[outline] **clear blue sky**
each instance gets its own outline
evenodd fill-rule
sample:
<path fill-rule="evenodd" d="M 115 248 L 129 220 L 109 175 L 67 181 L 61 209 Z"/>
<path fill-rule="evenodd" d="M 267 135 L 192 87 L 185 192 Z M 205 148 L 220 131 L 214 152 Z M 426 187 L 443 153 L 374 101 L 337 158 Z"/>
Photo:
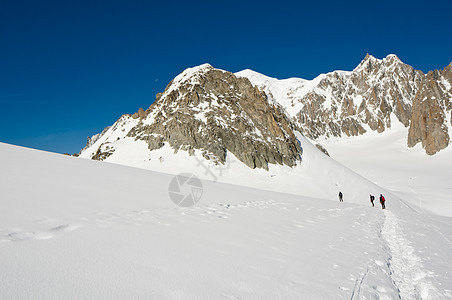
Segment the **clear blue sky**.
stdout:
<path fill-rule="evenodd" d="M 401 60 L 424 72 L 448 66 L 452 59 L 452 1 L 407 1 L 403 3 L 396 1 L 267 1 L 81 1 L 32 1 L 2 0 L 0 4 L 0 141 L 55 152 L 77 152 L 84 146 L 87 136 L 100 132 L 104 127 L 113 124 L 120 115 L 137 111 L 139 107 L 147 108 L 154 101 L 156 93 L 162 92 L 171 79 L 186 68 L 207 62 L 216 67 L 234 72 L 248 68 L 276 78 L 299 77 L 310 79 L 319 74 L 338 69 L 351 70 L 369 53 L 379 58 L 391 53 L 397 54 Z"/>

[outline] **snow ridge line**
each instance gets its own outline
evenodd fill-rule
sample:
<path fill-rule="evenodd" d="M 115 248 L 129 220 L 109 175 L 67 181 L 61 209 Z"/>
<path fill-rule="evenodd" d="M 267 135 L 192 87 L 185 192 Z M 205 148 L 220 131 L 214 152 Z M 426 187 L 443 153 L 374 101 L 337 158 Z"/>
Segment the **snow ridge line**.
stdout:
<path fill-rule="evenodd" d="M 414 250 L 410 243 L 406 238 L 400 226 L 396 216 L 391 212 L 385 209 L 385 219 L 382 231 L 382 235 L 387 244 L 390 249 L 391 253 L 388 263 L 391 272 L 390 275 L 392 280 L 399 292 L 400 299 L 443 299 L 428 277 L 432 277 L 433 273 L 424 271 L 421 260 L 418 256 L 414 254 Z"/>

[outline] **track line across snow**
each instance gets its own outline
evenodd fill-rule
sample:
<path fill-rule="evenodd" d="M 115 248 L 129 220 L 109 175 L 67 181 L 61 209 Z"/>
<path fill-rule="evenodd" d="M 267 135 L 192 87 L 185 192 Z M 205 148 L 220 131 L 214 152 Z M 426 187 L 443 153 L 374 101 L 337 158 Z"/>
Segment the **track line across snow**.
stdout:
<path fill-rule="evenodd" d="M 391 271 L 391 277 L 394 284 L 399 290 L 399 297 L 402 299 L 442 299 L 440 294 L 435 287 L 429 278 L 433 278 L 433 273 L 423 270 L 421 259 L 415 254 L 410 242 L 405 236 L 396 216 L 390 210 L 385 210 L 385 219 L 382 231 L 382 235 L 391 251 L 391 255 L 388 262 L 388 265 Z"/>

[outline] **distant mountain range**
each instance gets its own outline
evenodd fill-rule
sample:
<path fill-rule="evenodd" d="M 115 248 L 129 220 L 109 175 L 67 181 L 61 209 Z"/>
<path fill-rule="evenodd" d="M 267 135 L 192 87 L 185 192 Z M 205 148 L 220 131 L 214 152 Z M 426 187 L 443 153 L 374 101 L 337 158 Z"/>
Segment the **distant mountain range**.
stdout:
<path fill-rule="evenodd" d="M 428 154 L 434 154 L 448 146 L 450 141 L 452 97 L 452 63 L 443 70 L 435 70 L 425 74 L 404 63 L 395 55 L 389 55 L 381 60 L 367 54 L 363 61 L 352 71 L 335 71 L 327 74 L 323 74 L 312 80 L 306 80 L 294 78 L 283 80 L 273 79 L 249 70 L 240 71 L 235 75 L 249 78 L 252 84 L 257 86 L 273 100 L 281 104 L 289 115 L 302 129 L 304 134 L 312 139 L 360 135 L 370 131 L 382 132 L 391 127 L 391 122 L 401 122 L 407 129 L 407 143 L 410 148 L 420 142 Z"/>
<path fill-rule="evenodd" d="M 427 154 L 432 155 L 449 146 L 452 127 L 452 63 L 444 69 L 431 71 L 427 75 L 403 63 L 393 54 L 381 60 L 368 54 L 353 71 L 337 71 L 320 75 L 312 80 L 294 78 L 279 80 L 249 70 L 233 73 L 217 69 L 207 64 L 185 70 L 171 81 L 163 93 L 158 93 L 154 103 L 146 110 L 140 109 L 137 113 L 123 115 L 116 122 L 101 133 L 89 138 L 86 147 L 81 151 L 80 156 L 100 160 L 104 160 L 116 155 L 117 149 L 135 143 L 145 143 L 150 153 L 167 145 L 176 152 L 185 150 L 191 155 L 198 151 L 205 159 L 223 165 L 229 152 L 250 168 L 268 169 L 269 163 L 292 167 L 302 160 L 302 149 L 296 137 L 297 131 L 314 141 L 337 137 L 361 135 L 371 131 L 383 132 L 398 122 L 407 128 L 407 145 L 411 147 L 421 142 Z"/>

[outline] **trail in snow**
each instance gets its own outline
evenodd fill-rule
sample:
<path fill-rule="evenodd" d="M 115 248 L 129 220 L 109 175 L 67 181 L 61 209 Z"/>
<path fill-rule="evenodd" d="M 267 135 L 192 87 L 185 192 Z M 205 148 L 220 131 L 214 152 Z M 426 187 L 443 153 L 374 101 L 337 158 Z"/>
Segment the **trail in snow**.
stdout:
<path fill-rule="evenodd" d="M 326 140 L 321 142 L 333 159 L 339 162 L 385 189 L 395 194 L 401 199 L 417 208 L 429 211 L 439 215 L 452 217 L 450 190 L 450 180 L 452 176 L 452 162 L 450 158 L 452 153 L 452 147 L 443 150 L 433 156 L 426 155 L 420 144 L 410 149 L 406 145 L 406 128 L 393 125 L 393 128 L 382 133 L 371 133 L 361 136 Z M 398 124 L 398 120 L 393 120 L 392 125 Z"/>
<path fill-rule="evenodd" d="M 299 196 L 207 181 L 203 181 L 203 199 L 192 208 L 175 207 L 168 196 L 168 185 L 174 177 L 170 175 L 104 163 L 77 159 L 0 144 L 0 205 L 0 296 L 6 299 L 105 299 L 222 299 L 451 299 L 452 277 L 450 273 L 452 230 L 452 219 L 425 214 L 387 193 L 390 212 L 369 205 L 368 194 L 373 185 L 335 163 L 321 159 L 324 155 L 308 159 L 309 145 L 305 145 L 305 171 L 309 174 L 318 170 L 317 177 L 332 184 L 333 188 L 323 187 L 323 199 Z M 331 170 L 356 192 L 365 193 L 364 197 L 356 196 L 353 204 L 352 194 L 331 174 Z M 313 181 L 306 177 L 297 178 L 294 173 L 289 175 L 306 186 Z M 346 196 L 344 204 L 336 200 L 339 186 Z M 324 166 L 322 173 L 317 166 Z"/>
<path fill-rule="evenodd" d="M 391 271 L 390 275 L 394 284 L 399 291 L 399 295 L 401 299 L 442 299 L 442 298 L 432 281 L 434 273 L 423 269 L 421 258 L 414 254 L 414 250 L 410 242 L 406 238 L 398 221 L 396 216 L 389 210 L 384 210 L 385 219 L 382 231 L 382 235 L 391 251 L 391 255 L 388 262 L 388 266 Z"/>

